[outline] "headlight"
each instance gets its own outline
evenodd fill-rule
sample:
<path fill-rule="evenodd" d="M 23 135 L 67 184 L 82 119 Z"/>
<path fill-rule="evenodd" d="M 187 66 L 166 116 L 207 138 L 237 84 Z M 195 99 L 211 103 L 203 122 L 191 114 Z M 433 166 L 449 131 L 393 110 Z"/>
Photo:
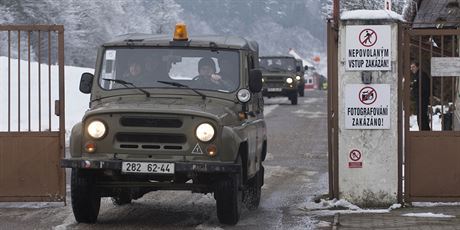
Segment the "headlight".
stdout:
<path fill-rule="evenodd" d="M 94 120 L 88 125 L 87 130 L 88 134 L 92 137 L 96 139 L 103 137 L 106 133 L 107 130 L 105 124 L 102 122 L 98 120 Z"/>
<path fill-rule="evenodd" d="M 266 82 L 265 81 L 263 77 L 262 79 L 262 83 Z"/>
<path fill-rule="evenodd" d="M 213 139 L 215 132 L 213 126 L 208 123 L 201 123 L 196 129 L 196 136 L 199 140 L 203 142 L 207 142 Z"/>
<path fill-rule="evenodd" d="M 286 79 L 286 83 L 291 84 L 293 81 L 293 79 L 289 77 Z"/>
<path fill-rule="evenodd" d="M 242 89 L 238 91 L 237 96 L 238 100 L 243 103 L 245 103 L 249 101 L 251 97 L 251 92 L 250 94 L 249 90 L 245 89 Z"/>
<path fill-rule="evenodd" d="M 301 80 L 301 77 L 300 76 L 296 76 L 296 80 L 299 81 Z"/>

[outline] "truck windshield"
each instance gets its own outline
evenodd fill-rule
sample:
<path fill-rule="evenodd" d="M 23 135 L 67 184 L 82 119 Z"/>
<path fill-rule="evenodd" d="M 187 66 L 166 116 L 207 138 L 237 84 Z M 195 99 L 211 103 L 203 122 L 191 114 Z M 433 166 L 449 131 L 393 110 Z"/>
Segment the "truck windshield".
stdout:
<path fill-rule="evenodd" d="M 103 61 L 103 65 L 99 77 L 99 83 L 102 88 L 107 90 L 122 89 L 126 89 L 126 87 L 112 80 L 122 80 L 131 83 L 137 87 L 142 88 L 178 88 L 171 85 L 161 83 L 161 81 L 166 82 L 175 82 L 189 87 L 194 89 L 218 91 L 225 92 L 233 92 L 238 88 L 240 76 L 239 55 L 237 51 L 219 50 L 219 51 L 203 49 L 165 48 L 110 48 L 105 50 Z"/>
<path fill-rule="evenodd" d="M 261 57 L 259 61 L 261 61 L 259 63 L 260 67 L 264 70 L 275 71 L 295 71 L 295 67 L 296 65 L 295 60 L 294 58 L 284 57 Z"/>

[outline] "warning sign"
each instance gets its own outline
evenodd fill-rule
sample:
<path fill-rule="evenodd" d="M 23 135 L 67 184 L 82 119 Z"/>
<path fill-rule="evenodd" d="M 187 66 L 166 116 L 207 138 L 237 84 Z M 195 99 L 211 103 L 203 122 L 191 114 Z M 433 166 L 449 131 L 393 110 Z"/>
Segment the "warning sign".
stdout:
<path fill-rule="evenodd" d="M 345 129 L 390 129 L 390 84 L 373 84 L 369 85 L 361 84 L 349 84 L 345 86 Z"/>
<path fill-rule="evenodd" d="M 349 156 L 349 160 L 348 164 L 349 168 L 362 168 L 362 158 L 361 160 L 362 155 L 360 151 L 356 149 L 354 149 L 350 151 Z"/>
<path fill-rule="evenodd" d="M 193 149 L 191 153 L 194 154 L 203 154 L 203 152 L 198 142 Z"/>
<path fill-rule="evenodd" d="M 391 70 L 391 27 L 388 25 L 363 25 L 358 26 L 346 26 L 346 71 L 359 71 L 368 70 L 372 71 L 379 70 Z"/>

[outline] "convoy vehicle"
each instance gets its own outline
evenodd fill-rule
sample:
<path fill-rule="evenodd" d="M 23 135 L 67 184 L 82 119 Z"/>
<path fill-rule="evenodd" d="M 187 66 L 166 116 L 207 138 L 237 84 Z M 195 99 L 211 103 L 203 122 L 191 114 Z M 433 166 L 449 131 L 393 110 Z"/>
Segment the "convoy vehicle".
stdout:
<path fill-rule="evenodd" d="M 127 204 L 149 192 L 159 190 L 188 190 L 195 193 L 213 193 L 216 200 L 217 216 L 221 223 L 233 225 L 239 221 L 242 204 L 252 211 L 259 205 L 264 177 L 263 163 L 267 152 L 267 134 L 263 113 L 262 76 L 258 66 L 258 44 L 240 37 L 230 36 L 204 36 L 188 37 L 185 24 L 177 24 L 174 36 L 161 35 L 133 34 L 124 35 L 102 45 L 98 52 L 95 74 L 82 73 L 80 91 L 90 95 L 89 109 L 80 122 L 72 128 L 70 140 L 70 157 L 61 161 L 62 167 L 71 168 L 71 196 L 73 212 L 77 222 L 96 223 L 102 197 L 112 197 L 114 204 L 119 205 Z M 212 75 L 204 75 L 201 70 L 202 64 L 211 64 Z"/>
<path fill-rule="evenodd" d="M 292 105 L 296 105 L 298 102 L 298 82 L 296 79 L 297 74 L 296 67 L 296 59 L 291 56 L 264 56 L 259 58 L 260 69 L 262 70 L 263 82 L 263 91 L 262 89 L 263 96 L 269 97 L 288 97 Z"/>

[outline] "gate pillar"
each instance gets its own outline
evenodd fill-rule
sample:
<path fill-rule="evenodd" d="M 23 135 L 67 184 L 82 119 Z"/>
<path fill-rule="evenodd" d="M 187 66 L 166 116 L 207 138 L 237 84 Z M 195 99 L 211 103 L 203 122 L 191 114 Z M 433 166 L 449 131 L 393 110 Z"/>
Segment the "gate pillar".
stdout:
<path fill-rule="evenodd" d="M 338 53 L 338 88 L 337 97 L 338 109 L 337 113 L 338 117 L 338 198 L 347 200 L 362 207 L 385 207 L 398 202 L 400 195 L 400 171 L 399 167 L 401 152 L 400 140 L 401 136 L 400 109 L 400 80 L 398 76 L 401 68 L 400 55 L 398 47 L 399 42 L 399 22 L 403 18 L 395 12 L 380 10 L 372 11 L 351 11 L 343 13 L 339 26 Z M 362 18 L 369 14 L 371 18 Z"/>

